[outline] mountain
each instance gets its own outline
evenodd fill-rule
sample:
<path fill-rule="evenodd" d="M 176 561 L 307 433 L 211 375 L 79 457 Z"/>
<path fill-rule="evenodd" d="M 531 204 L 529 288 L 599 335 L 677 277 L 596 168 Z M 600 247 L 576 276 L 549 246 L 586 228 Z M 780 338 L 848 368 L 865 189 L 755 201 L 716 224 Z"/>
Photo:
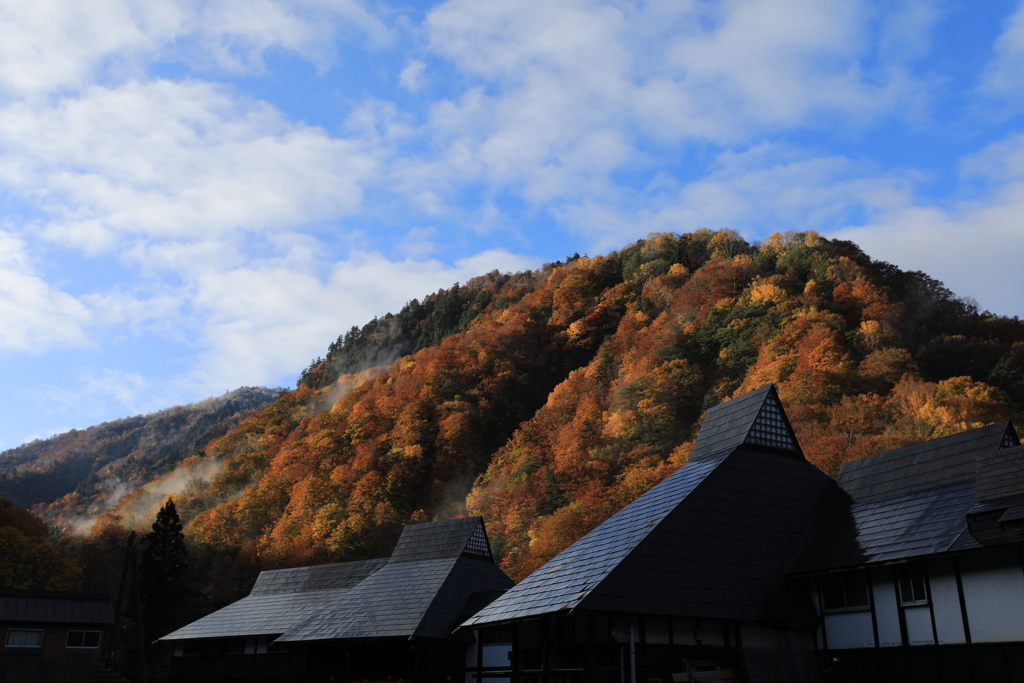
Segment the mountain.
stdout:
<path fill-rule="evenodd" d="M 570 258 L 527 273 L 487 275 L 435 294 L 344 335 L 303 373 L 299 385 L 207 445 L 204 452 L 126 498 L 100 520 L 99 534 L 137 522 L 141 510 L 155 509 L 160 491 L 173 489 L 191 547 L 225 591 L 264 568 L 386 555 L 404 523 L 468 514 L 484 514 L 498 560 L 513 577 L 523 576 L 685 462 L 703 412 L 731 396 L 768 383 L 776 384 L 808 458 L 831 475 L 847 460 L 1016 415 L 1024 409 L 1024 322 L 980 310 L 927 275 L 873 260 L 853 244 L 808 233 L 777 234 L 751 245 L 731 230 L 655 235 L 605 256 Z"/>
<path fill-rule="evenodd" d="M 31 509 L 48 523 L 63 529 L 81 527 L 117 503 L 127 494 L 173 469 L 184 459 L 197 453 L 212 439 L 226 433 L 254 411 L 274 401 L 283 391 L 257 387 L 243 387 L 216 397 L 150 414 L 126 418 L 32 442 L 0 453 L 0 494 L 16 505 Z"/>

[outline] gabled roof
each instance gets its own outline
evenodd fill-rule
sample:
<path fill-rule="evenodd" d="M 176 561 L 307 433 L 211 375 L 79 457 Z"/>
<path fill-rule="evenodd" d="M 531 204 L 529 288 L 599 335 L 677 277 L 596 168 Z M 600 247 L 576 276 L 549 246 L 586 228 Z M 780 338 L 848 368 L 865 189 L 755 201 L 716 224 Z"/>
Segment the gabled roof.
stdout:
<path fill-rule="evenodd" d="M 982 501 L 990 501 L 1024 494 L 1024 445 L 1006 446 L 1008 440 L 1004 440 L 1003 445 L 999 448 L 979 454 L 976 487 L 977 500 Z"/>
<path fill-rule="evenodd" d="M 457 619 L 463 606 L 473 593 L 511 588 L 513 582 L 492 563 L 461 557 L 390 563 L 354 589 L 336 594 L 311 616 L 282 635 L 276 642 L 311 641 L 355 638 L 420 636 L 438 638 L 448 637 L 457 625 Z"/>
<path fill-rule="evenodd" d="M 476 517 L 406 526 L 390 558 L 262 572 L 249 596 L 161 638 L 167 640 L 235 637 L 253 635 L 277 635 L 280 642 L 333 639 L 402 636 L 447 637 L 455 626 L 462 609 L 473 593 L 506 590 L 513 582 L 493 563 L 481 517 Z"/>
<path fill-rule="evenodd" d="M 1016 498 L 1024 497 L 1024 446 L 1005 446 L 1018 440 L 1011 424 L 1007 421 L 886 452 L 843 465 L 838 480 L 844 496 L 789 572 L 795 575 L 918 558 L 934 554 L 982 547 L 983 543 L 972 535 L 971 520 L 991 518 L 990 530 L 982 538 L 985 544 L 1014 541 L 1013 533 L 999 528 L 999 518 L 1015 505 Z M 975 531 L 986 527 L 975 522 Z"/>
<path fill-rule="evenodd" d="M 848 501 L 829 517 L 801 556 L 790 569 L 791 575 L 910 559 L 949 551 L 967 530 L 966 512 L 975 505 L 974 488 L 970 481 L 939 488 L 860 502 Z"/>
<path fill-rule="evenodd" d="M 577 610 L 799 622 L 812 618 L 810 607 L 791 595 L 782 573 L 800 549 L 825 492 L 832 485 L 828 477 L 798 456 L 800 451 L 771 386 L 763 388 L 708 411 L 689 463 L 628 505 L 464 623 L 468 626 L 509 621 Z M 774 420 L 765 424 L 783 431 L 768 435 L 777 441 L 767 445 L 750 439 L 766 439 L 751 428 L 765 414 Z"/>
<path fill-rule="evenodd" d="M 647 535 L 670 512 L 711 473 L 725 457 L 721 455 L 686 465 L 601 524 L 467 621 L 464 626 L 566 611 L 577 607 Z"/>
<path fill-rule="evenodd" d="M 179 629 L 165 636 L 160 640 L 180 640 L 235 637 L 258 635 L 279 635 L 322 609 L 324 603 L 339 592 L 356 585 L 386 565 L 388 559 L 379 559 L 266 571 L 262 571 L 250 595 Z"/>
<path fill-rule="evenodd" d="M 847 463 L 842 466 L 837 481 L 841 488 L 856 501 L 874 500 L 973 481 L 976 477 L 978 454 L 998 449 L 1012 426 L 1008 420 L 995 424 L 885 452 Z"/>
<path fill-rule="evenodd" d="M 402 562 L 456 557 L 463 555 L 477 557 L 493 561 L 483 523 L 481 517 L 469 517 L 429 523 L 406 525 L 390 558 L 390 562 Z"/>
<path fill-rule="evenodd" d="M 0 622 L 27 622 L 101 625 L 114 623 L 111 601 L 107 595 L 86 593 L 0 589 Z"/>
<path fill-rule="evenodd" d="M 691 452 L 690 461 L 696 460 L 734 449 L 743 443 L 791 452 L 802 458 L 801 449 L 773 385 L 767 385 L 709 409 L 706 414 Z"/>

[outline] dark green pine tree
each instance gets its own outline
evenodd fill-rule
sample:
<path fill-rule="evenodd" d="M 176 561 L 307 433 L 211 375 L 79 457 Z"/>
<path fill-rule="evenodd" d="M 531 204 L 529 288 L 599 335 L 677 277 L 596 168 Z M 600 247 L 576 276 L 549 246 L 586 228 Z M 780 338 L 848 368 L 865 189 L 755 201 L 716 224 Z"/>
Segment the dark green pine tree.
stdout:
<path fill-rule="evenodd" d="M 188 552 L 182 531 L 182 525 L 173 500 L 169 499 L 158 512 L 151 532 L 146 535 L 144 547 L 141 554 L 140 578 L 144 618 L 147 628 L 147 637 L 160 637 L 177 627 L 183 613 L 190 603 L 191 592 L 188 580 Z"/>

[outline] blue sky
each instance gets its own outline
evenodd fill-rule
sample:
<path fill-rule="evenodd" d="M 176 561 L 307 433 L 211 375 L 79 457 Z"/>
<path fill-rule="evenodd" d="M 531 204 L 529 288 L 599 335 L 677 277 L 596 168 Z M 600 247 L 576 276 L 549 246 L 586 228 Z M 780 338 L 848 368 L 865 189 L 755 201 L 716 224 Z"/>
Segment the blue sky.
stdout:
<path fill-rule="evenodd" d="M 641 3 L 538 0 L 403 2 L 344 0 L 98 0 L 89 3 L 0 0 L 0 373 L 0 449 L 65 430 L 204 398 L 243 385 L 286 385 L 341 332 L 424 294 L 493 269 L 515 271 L 578 253 L 604 253 L 654 231 L 730 227 L 754 241 L 778 230 L 812 230 L 856 241 L 872 256 L 928 273 L 997 314 L 1023 315 L 1021 257 L 1024 252 L 1024 4 L 1014 1 L 653 0 Z"/>

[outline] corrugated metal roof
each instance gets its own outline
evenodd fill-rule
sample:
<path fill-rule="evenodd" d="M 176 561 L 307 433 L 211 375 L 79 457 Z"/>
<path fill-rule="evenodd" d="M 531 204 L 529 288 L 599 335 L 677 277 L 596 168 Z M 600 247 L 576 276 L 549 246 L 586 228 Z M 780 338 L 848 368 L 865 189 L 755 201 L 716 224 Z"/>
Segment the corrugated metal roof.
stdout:
<path fill-rule="evenodd" d="M 972 481 L 976 479 L 978 454 L 997 450 L 1008 430 L 1012 428 L 1008 420 L 951 436 L 927 441 L 846 463 L 842 466 L 837 481 L 842 489 L 857 501 L 873 500 L 912 493 Z"/>
<path fill-rule="evenodd" d="M 17 622 L 34 622 L 80 624 L 110 624 L 114 622 L 111 600 L 105 595 L 40 591 L 21 591 L 2 588 L 0 592 L 0 621 Z"/>

